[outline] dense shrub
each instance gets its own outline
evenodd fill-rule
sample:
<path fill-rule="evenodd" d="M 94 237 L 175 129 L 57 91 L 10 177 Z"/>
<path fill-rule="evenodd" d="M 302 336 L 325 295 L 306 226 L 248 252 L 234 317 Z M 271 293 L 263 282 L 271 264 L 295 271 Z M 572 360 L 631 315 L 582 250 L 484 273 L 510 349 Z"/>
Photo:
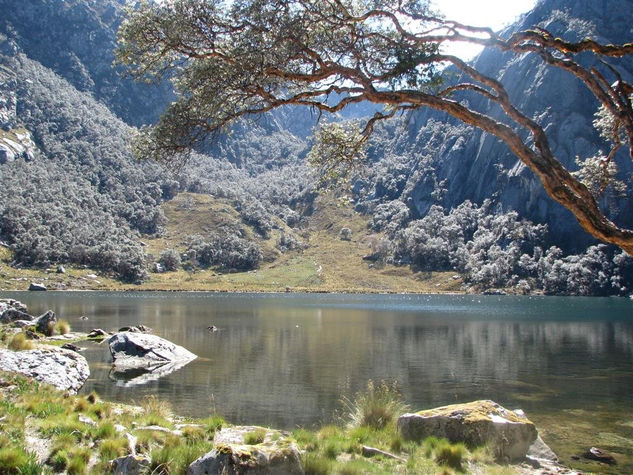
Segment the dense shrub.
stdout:
<path fill-rule="evenodd" d="M 170 271 L 174 271 L 178 270 L 181 264 L 181 257 L 177 250 L 171 249 L 167 249 L 160 254 L 159 262 L 165 270 Z"/>
<path fill-rule="evenodd" d="M 27 79 L 19 82 L 17 117 L 31 133 L 38 147 L 35 160 L 27 162 L 20 160 L 0 165 L 0 239 L 10 244 L 15 253 L 17 263 L 29 266 L 48 266 L 60 263 L 82 264 L 114 274 L 127 281 L 137 281 L 145 276 L 145 257 L 137 233 L 153 234 L 161 231 L 165 219 L 160 208 L 164 196 L 171 197 L 177 190 L 178 183 L 168 177 L 156 165 L 135 163 L 127 146 L 130 129 L 89 96 L 78 91 L 49 70 L 23 57 L 7 60 L 20 77 Z"/>
<path fill-rule="evenodd" d="M 548 294 L 569 295 L 600 295 L 623 294 L 630 290 L 633 279 L 633 257 L 602 244 L 589 247 L 583 254 L 565 256 L 559 248 L 551 247 L 544 252 L 542 247 L 546 234 L 546 227 L 519 219 L 516 212 L 492 211 L 490 202 L 486 202 L 480 207 L 466 202 L 448 213 L 439 206 L 432 206 L 425 218 L 410 222 L 406 228 L 398 232 L 393 243 L 393 257 L 396 262 L 410 264 L 418 269 L 427 271 L 454 270 L 461 272 L 466 282 L 480 289 L 500 287 L 515 287 L 521 294 L 539 289 Z"/>
<path fill-rule="evenodd" d="M 262 258 L 262 252 L 257 243 L 244 239 L 236 235 L 226 232 L 221 234 L 216 233 L 212 233 L 205 237 L 199 235 L 191 236 L 188 241 L 187 246 L 187 254 L 191 262 L 202 267 L 215 266 L 226 269 L 233 270 L 249 270 L 257 267 Z"/>

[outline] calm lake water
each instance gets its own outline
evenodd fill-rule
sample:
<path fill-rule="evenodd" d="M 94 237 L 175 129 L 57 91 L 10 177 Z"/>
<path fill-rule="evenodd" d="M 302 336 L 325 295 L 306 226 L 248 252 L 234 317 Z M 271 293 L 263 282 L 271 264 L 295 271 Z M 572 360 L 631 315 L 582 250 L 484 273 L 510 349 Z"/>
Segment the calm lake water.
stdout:
<path fill-rule="evenodd" d="M 231 422 L 268 425 L 280 428 L 309 427 L 331 421 L 341 399 L 365 388 L 368 380 L 397 380 L 407 402 L 414 410 L 482 398 L 494 400 L 509 408 L 522 408 L 536 424 L 544 438 L 565 461 L 593 445 L 615 452 L 620 464 L 609 471 L 633 474 L 633 301 L 626 299 L 483 296 L 170 293 L 106 293 L 88 292 L 4 293 L 0 295 L 15 297 L 28 305 L 30 313 L 39 314 L 49 309 L 70 322 L 73 330 L 86 331 L 99 327 L 108 330 L 141 323 L 153 328 L 155 333 L 196 353 L 199 358 L 176 372 L 144 384 L 111 373 L 108 345 L 84 344 L 92 373 L 84 391 L 95 390 L 106 399 L 128 402 L 138 401 L 150 393 L 170 401 L 179 415 L 205 417 L 214 409 Z M 220 329 L 212 334 L 205 329 L 212 324 Z M 579 465 L 597 471 L 599 466 Z"/>

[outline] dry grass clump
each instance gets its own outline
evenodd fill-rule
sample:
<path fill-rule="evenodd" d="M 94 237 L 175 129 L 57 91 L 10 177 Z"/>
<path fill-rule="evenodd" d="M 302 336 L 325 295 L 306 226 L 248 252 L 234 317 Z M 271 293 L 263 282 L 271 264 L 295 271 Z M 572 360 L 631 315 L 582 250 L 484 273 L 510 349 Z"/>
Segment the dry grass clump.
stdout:
<path fill-rule="evenodd" d="M 403 402 L 401 394 L 397 386 L 397 382 L 389 383 L 381 381 L 377 386 L 371 379 L 368 383 L 366 391 L 357 393 L 353 400 L 343 399 L 343 402 L 347 409 L 349 421 L 349 425 L 353 427 L 369 427 L 375 429 L 381 429 L 390 424 L 395 422 L 396 418 L 408 410 L 408 406 Z"/>
<path fill-rule="evenodd" d="M 10 340 L 7 347 L 11 350 L 16 351 L 30 350 L 34 348 L 34 346 L 31 340 L 29 340 L 24 332 L 20 332 L 15 334 Z"/>

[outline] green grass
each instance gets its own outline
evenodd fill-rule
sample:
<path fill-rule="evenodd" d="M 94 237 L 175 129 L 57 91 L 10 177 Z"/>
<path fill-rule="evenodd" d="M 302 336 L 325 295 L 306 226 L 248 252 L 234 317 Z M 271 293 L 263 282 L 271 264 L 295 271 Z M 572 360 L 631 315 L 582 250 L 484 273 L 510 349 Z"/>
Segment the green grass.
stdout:
<path fill-rule="evenodd" d="M 254 431 L 249 432 L 244 435 L 244 444 L 249 445 L 255 445 L 263 443 L 265 439 L 266 435 L 266 429 L 257 429 Z"/>
<path fill-rule="evenodd" d="M 201 420 L 176 420 L 186 423 L 179 436 L 161 431 L 137 430 L 133 427 L 147 425 L 148 420 L 155 419 L 164 427 L 175 427 L 173 409 L 156 398 L 148 398 L 142 401 L 142 408 L 120 406 L 99 400 L 95 394 L 84 396 L 68 396 L 46 385 L 35 384 L 20 376 L 0 373 L 2 379 L 16 385 L 14 390 L 0 394 L 0 474 L 63 472 L 74 474 L 86 473 L 91 456 L 96 465 L 90 468 L 92 473 L 106 473 L 109 469 L 109 461 L 130 452 L 129 440 L 115 429 L 116 424 L 122 424 L 137 440 L 134 448 L 138 454 L 151 456 L 151 473 L 184 473 L 193 461 L 211 450 L 215 432 L 228 424 L 216 414 Z M 445 440 L 429 438 L 421 443 L 403 440 L 395 428 L 396 407 L 404 407 L 395 386 L 385 383 L 369 384 L 366 391 L 355 396 L 349 406 L 350 412 L 336 424 L 326 425 L 316 430 L 298 429 L 291 434 L 300 452 L 306 474 L 418 473 L 452 473 L 478 466 L 480 473 L 504 473 L 504 467 L 494 464 L 490 450 L 483 448 L 470 451 L 462 444 L 452 444 Z M 25 444 L 26 430 L 50 441 L 50 451 L 44 465 L 38 463 Z M 362 456 L 362 445 L 390 452 L 402 459 L 379 456 L 368 458 Z M 262 428 L 245 434 L 245 444 L 258 444 L 264 441 L 267 431 Z M 79 414 L 90 418 L 98 424 L 90 425 L 79 421 Z"/>

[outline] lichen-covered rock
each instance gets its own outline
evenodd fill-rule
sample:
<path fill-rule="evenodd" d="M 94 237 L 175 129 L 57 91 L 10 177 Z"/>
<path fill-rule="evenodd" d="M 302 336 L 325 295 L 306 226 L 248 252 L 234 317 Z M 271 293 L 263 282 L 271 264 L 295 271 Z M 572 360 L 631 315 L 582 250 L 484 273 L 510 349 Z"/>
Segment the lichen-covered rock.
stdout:
<path fill-rule="evenodd" d="M 113 474 L 120 475 L 138 475 L 142 473 L 146 473 L 152 461 L 148 457 L 139 455 L 128 455 L 112 460 L 110 463 Z"/>
<path fill-rule="evenodd" d="M 243 474 L 250 473 L 254 474 L 289 475 L 304 473 L 297 447 L 291 442 L 279 431 L 257 427 L 232 427 L 223 429 L 217 432 L 214 438 L 214 449 L 192 463 L 187 470 L 187 475 L 220 474 Z M 245 445 L 245 436 L 253 431 L 263 432 L 263 442 L 255 445 Z"/>
<path fill-rule="evenodd" d="M 184 348 L 157 336 L 143 333 L 122 332 L 114 335 L 108 341 L 114 365 L 118 368 L 141 368 L 156 367 L 171 363 L 187 363 L 198 357 Z"/>
<path fill-rule="evenodd" d="M 508 410 L 493 401 L 483 400 L 469 403 L 446 406 L 410 414 L 404 414 L 398 420 L 398 430 L 405 439 L 421 440 L 430 436 L 447 439 L 452 442 L 463 442 L 471 446 L 477 446 L 488 444 L 494 451 L 497 459 L 517 460 L 525 458 L 528 449 L 537 437 L 537 431 L 533 423 L 521 413 Z"/>
<path fill-rule="evenodd" d="M 39 349 L 15 352 L 10 350 L 0 349 L 0 369 L 10 372 L 17 373 L 30 377 L 38 381 L 50 384 L 60 389 L 76 393 L 84 384 L 90 373 L 87 361 L 84 357 L 73 351 L 53 347 L 45 349 Z"/>

